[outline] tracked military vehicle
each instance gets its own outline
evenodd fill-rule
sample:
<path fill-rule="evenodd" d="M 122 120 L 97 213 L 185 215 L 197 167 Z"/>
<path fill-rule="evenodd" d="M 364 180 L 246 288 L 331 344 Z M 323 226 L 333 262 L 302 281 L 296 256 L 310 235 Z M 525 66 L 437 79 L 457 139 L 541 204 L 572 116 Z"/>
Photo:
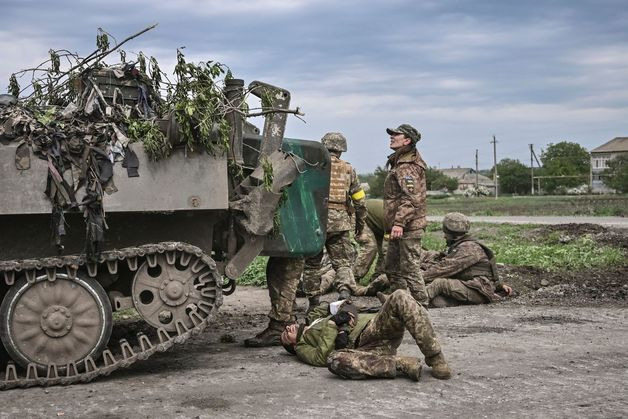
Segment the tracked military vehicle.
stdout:
<path fill-rule="evenodd" d="M 329 153 L 317 142 L 283 138 L 288 113 L 267 112 L 262 131 L 246 121 L 239 111 L 228 115 L 230 144 L 226 153 L 191 152 L 187 147 L 177 145 L 177 125 L 175 119 L 161 121 L 161 127 L 175 146 L 171 156 L 159 161 L 151 161 L 140 144 L 131 144 L 139 163 L 139 177 L 129 177 L 116 161 L 112 177 L 117 192 L 102 195 L 107 228 L 96 252 L 87 250 L 86 226 L 88 201 L 64 212 L 60 223 L 52 222 L 54 228 L 64 227 L 63 244 L 51 241 L 51 212 L 54 208 L 44 191 L 51 187 L 50 176 L 56 176 L 49 160 L 38 158 L 25 144 L 0 138 L 0 338 L 5 349 L 0 389 L 86 382 L 164 351 L 211 327 L 211 319 L 226 295 L 234 291 L 235 280 L 257 256 L 295 257 L 317 253 L 324 243 L 329 173 Z M 133 308 L 148 326 L 141 333 L 130 335 L 115 330 L 112 312 Z M 273 96 L 275 110 L 289 109 L 290 92 L 259 82 L 252 82 L 247 90 L 258 96 Z M 233 78 L 225 84 L 226 100 L 236 105 L 243 101 L 244 82 Z M 28 157 L 27 164 L 16 169 L 16 156 Z M 76 201 L 87 195 L 84 187 L 76 191 Z M 71 173 L 58 173 L 61 180 L 71 177 Z"/>

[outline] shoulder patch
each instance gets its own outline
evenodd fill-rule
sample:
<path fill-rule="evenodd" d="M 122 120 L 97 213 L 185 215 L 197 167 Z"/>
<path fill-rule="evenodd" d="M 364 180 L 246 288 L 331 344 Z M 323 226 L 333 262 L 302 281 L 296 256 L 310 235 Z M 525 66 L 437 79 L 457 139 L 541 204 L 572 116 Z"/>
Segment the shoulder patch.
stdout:
<path fill-rule="evenodd" d="M 410 193 L 414 193 L 415 188 L 414 179 L 412 176 L 404 176 L 403 179 L 404 184 Z"/>

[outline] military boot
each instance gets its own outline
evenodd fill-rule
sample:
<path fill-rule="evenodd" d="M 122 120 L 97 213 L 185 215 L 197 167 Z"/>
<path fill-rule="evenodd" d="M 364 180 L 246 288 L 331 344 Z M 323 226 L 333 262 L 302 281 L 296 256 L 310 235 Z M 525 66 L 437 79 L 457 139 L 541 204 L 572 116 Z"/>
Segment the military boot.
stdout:
<path fill-rule="evenodd" d="M 282 322 L 271 319 L 269 322 L 268 327 L 253 337 L 251 338 L 245 339 L 244 344 L 245 347 L 257 347 L 280 346 L 281 342 L 280 337 L 287 324 Z"/>
<path fill-rule="evenodd" d="M 425 358 L 425 361 L 428 366 L 432 367 L 431 375 L 438 379 L 449 379 L 451 376 L 451 370 L 448 365 L 442 353 L 438 353 L 438 354 Z"/>
<path fill-rule="evenodd" d="M 348 289 L 344 288 L 339 291 L 338 300 L 338 301 L 342 300 L 346 300 L 350 298 L 351 297 L 351 293 Z"/>
<path fill-rule="evenodd" d="M 419 381 L 422 367 L 421 362 L 418 358 L 402 356 L 395 357 L 396 366 L 396 370 L 414 381 Z"/>

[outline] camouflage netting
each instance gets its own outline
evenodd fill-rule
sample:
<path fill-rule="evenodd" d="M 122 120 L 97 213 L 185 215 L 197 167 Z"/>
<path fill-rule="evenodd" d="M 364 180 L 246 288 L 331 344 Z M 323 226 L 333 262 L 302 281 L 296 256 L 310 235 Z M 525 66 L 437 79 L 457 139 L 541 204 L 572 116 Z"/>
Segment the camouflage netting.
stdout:
<path fill-rule="evenodd" d="M 39 67 L 21 71 L 11 76 L 9 90 L 13 97 L 6 95 L 0 98 L 0 144 L 16 143 L 16 169 L 29 171 L 31 156 L 47 161 L 48 169 L 46 193 L 52 204 L 53 241 L 61 251 L 65 211 L 82 210 L 87 224 L 86 253 L 94 258 L 98 253 L 106 226 L 102 198 L 103 192 L 113 193 L 117 190 L 112 180 L 115 162 L 121 162 L 129 177 L 140 176 L 141 170 L 131 143 L 141 142 L 148 156 L 154 160 L 167 157 L 177 143 L 191 150 L 205 150 L 213 154 L 227 151 L 229 142 L 229 128 L 225 115 L 232 110 L 224 97 L 221 76 L 228 79 L 232 75 L 222 64 L 209 62 L 196 65 L 186 62 L 182 53 L 177 50 L 176 83 L 164 82 L 167 78 L 152 56 L 148 63 L 141 52 L 135 62 L 126 62 L 126 53 L 118 48 L 130 38 L 110 48 L 107 35 L 101 31 L 98 37 L 98 49 L 85 59 L 66 52 L 50 50 L 50 58 Z M 109 66 L 101 60 L 113 51 L 119 51 L 121 62 Z M 29 74 L 33 75 L 29 85 L 20 91 L 17 78 Z M 77 203 L 76 194 L 83 186 L 85 192 L 82 201 Z M 69 62 L 67 71 L 61 68 L 61 60 Z"/>

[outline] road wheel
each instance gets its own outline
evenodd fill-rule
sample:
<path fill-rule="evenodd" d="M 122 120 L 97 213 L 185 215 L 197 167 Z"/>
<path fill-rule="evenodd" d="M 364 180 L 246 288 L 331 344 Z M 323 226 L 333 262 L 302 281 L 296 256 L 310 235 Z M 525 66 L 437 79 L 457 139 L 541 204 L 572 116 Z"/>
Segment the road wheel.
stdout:
<path fill-rule="evenodd" d="M 25 278 L 20 279 L 7 293 L 0 306 L 0 338 L 11 358 L 18 364 L 24 367 L 33 362 L 40 370 L 46 370 L 49 364 L 55 364 L 61 368 L 71 362 L 78 364 L 88 356 L 97 358 L 107 345 L 112 329 L 112 310 L 105 291 L 95 279 L 77 277 L 73 280 L 62 274 L 57 274 L 54 281 L 49 281 L 46 275 L 40 276 L 32 283 L 27 282 Z"/>

